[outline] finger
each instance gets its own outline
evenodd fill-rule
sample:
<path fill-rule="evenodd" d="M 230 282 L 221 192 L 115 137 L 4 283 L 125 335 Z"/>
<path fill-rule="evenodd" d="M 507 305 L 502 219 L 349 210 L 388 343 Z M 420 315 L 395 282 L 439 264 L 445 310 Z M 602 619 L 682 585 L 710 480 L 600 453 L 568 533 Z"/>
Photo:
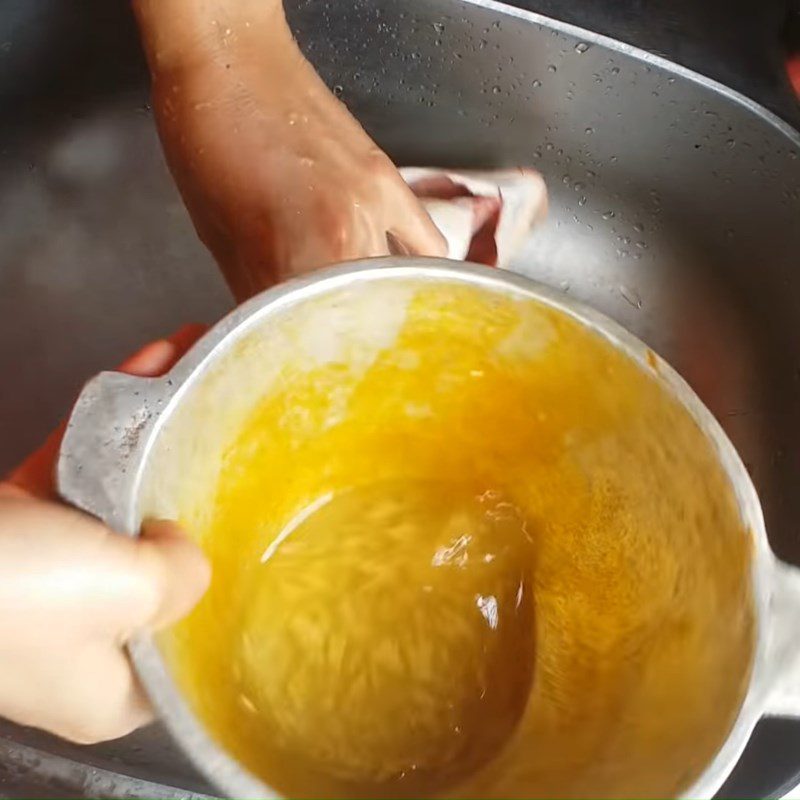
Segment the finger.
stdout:
<path fill-rule="evenodd" d="M 7 480 L 5 481 L 0 481 L 0 499 L 29 500 L 30 498 L 29 493 L 17 485 Z"/>
<path fill-rule="evenodd" d="M 127 655 L 120 647 L 105 642 L 72 650 L 66 662 L 55 654 L 43 659 L 41 651 L 29 651 L 18 654 L 17 661 L 24 661 L 24 667 L 5 671 L 2 708 L 5 717 L 21 725 L 35 727 L 80 744 L 93 744 L 123 737 L 153 720 L 153 712 L 149 699 L 141 686 Z"/>
<path fill-rule="evenodd" d="M 46 500 L 56 500 L 57 496 L 54 483 L 54 467 L 66 426 L 65 420 L 50 434 L 43 444 L 29 456 L 15 469 L 8 476 L 7 481 L 31 496 Z"/>
<path fill-rule="evenodd" d="M 139 550 L 139 564 L 145 578 L 150 584 L 154 601 L 139 622 L 141 627 L 157 630 L 174 623 L 190 612 L 208 588 L 211 577 L 210 567 L 201 550 L 189 540 L 180 527 L 173 522 L 160 520 L 149 520 L 142 526 L 142 535 L 137 542 Z"/>
<path fill-rule="evenodd" d="M 64 602 L 74 602 L 82 614 L 90 613 L 81 623 L 88 633 L 99 641 L 113 641 L 120 645 L 126 643 L 138 633 L 162 629 L 177 621 L 187 614 L 201 598 L 210 583 L 210 567 L 199 547 L 191 541 L 176 523 L 164 521 L 148 521 L 143 524 L 140 537 L 133 538 L 110 531 L 98 521 L 79 515 L 72 536 L 72 557 L 79 559 L 80 567 L 75 570 L 81 581 L 73 580 L 72 596 L 66 597 Z M 56 594 L 62 589 L 61 583 L 52 581 Z M 78 531 L 83 537 L 83 544 L 75 541 Z"/>
<path fill-rule="evenodd" d="M 41 709 L 42 719 L 38 721 L 28 720 L 28 724 L 34 724 L 71 741 L 86 745 L 109 741 L 123 737 L 152 721 L 154 715 L 150 701 L 143 689 L 127 654 L 121 647 L 106 642 L 84 649 L 73 661 L 68 674 L 62 671 L 61 691 L 49 708 Z"/>
<path fill-rule="evenodd" d="M 800 97 L 800 52 L 790 57 L 787 63 L 787 70 L 790 82 L 799 99 Z"/>
<path fill-rule="evenodd" d="M 180 359 L 208 330 L 210 326 L 200 323 L 188 323 L 182 327 L 167 339 L 176 347 L 176 357 Z"/>
<path fill-rule="evenodd" d="M 390 232 L 407 247 L 411 254 L 422 256 L 437 257 L 447 257 L 448 251 L 446 239 L 436 226 L 430 217 L 415 197 L 414 202 L 417 207 L 417 212 L 411 215 L 401 223 L 393 226 Z"/>
<path fill-rule="evenodd" d="M 207 330 L 208 326 L 197 323 L 191 323 L 184 326 L 166 339 L 158 340 L 147 345 L 120 365 L 118 371 L 141 377 L 158 377 L 167 372 Z"/>
<path fill-rule="evenodd" d="M 116 371 L 139 377 L 155 377 L 159 376 L 169 369 L 175 362 L 177 357 L 175 344 L 167 340 L 159 340 L 150 343 L 119 365 Z"/>
<path fill-rule="evenodd" d="M 445 174 L 431 174 L 419 179 L 409 184 L 414 194 L 418 198 L 449 200 L 460 198 L 473 197 L 472 192 L 461 184 L 457 183 L 450 177 Z"/>
<path fill-rule="evenodd" d="M 410 247 L 395 233 L 392 231 L 386 231 L 386 238 L 389 254 L 395 256 L 404 256 L 413 254 Z"/>
<path fill-rule="evenodd" d="M 115 647 L 106 651 L 105 657 L 97 663 L 97 681 L 92 681 L 92 686 L 103 685 L 106 693 L 105 709 L 100 711 L 94 730 L 85 731 L 86 743 L 97 743 L 121 738 L 152 722 L 155 716 L 150 700 L 140 682 L 127 651 L 119 647 Z"/>

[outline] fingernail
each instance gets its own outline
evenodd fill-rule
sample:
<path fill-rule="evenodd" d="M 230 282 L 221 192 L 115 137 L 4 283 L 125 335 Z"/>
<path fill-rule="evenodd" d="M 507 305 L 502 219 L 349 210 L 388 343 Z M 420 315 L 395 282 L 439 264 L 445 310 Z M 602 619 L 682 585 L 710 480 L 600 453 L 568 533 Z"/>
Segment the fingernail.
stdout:
<path fill-rule="evenodd" d="M 186 351 L 192 345 L 203 335 L 208 331 L 209 326 L 201 323 L 187 323 L 169 337 L 168 340 L 182 353 Z"/>
<path fill-rule="evenodd" d="M 153 518 L 147 518 L 142 521 L 141 530 L 142 534 L 150 539 L 175 539 L 186 540 L 190 538 L 185 530 L 176 522 L 172 520 Z"/>
<path fill-rule="evenodd" d="M 403 256 L 412 255 L 412 251 L 396 234 L 391 231 L 386 231 L 386 238 L 389 254 L 397 256 Z"/>

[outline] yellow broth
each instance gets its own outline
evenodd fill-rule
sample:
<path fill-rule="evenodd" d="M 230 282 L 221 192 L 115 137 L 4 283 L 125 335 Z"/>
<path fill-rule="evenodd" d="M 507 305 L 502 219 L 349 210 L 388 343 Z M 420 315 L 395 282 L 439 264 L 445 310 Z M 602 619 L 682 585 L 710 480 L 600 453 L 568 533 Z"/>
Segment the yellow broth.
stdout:
<path fill-rule="evenodd" d="M 727 737 L 745 690 L 754 649 L 749 540 L 723 469 L 691 416 L 662 388 L 655 357 L 645 369 L 564 314 L 533 301 L 508 298 L 457 285 L 431 285 L 413 291 L 396 335 L 365 364 L 344 354 L 315 365 L 288 363 L 228 445 L 215 491 L 206 501 L 198 536 L 213 565 L 212 588 L 193 614 L 162 639 L 171 664 L 194 709 L 217 740 L 257 776 L 286 796 L 659 797 L 676 795 L 696 779 Z"/>

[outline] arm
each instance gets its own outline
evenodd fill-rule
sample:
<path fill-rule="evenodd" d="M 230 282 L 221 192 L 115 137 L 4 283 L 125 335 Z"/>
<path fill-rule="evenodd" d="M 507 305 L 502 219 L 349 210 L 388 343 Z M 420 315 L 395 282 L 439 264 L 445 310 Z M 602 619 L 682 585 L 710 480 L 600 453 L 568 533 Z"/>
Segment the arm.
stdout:
<path fill-rule="evenodd" d="M 277 67 L 288 58 L 302 60 L 286 21 L 281 0 L 133 0 L 133 8 L 139 24 L 144 48 L 154 81 L 182 72 L 215 67 L 224 68 L 231 59 L 270 62 Z"/>
<path fill-rule="evenodd" d="M 279 0 L 133 0 L 152 74 L 154 106 L 166 158 L 199 234 L 217 260 L 239 300 L 285 277 L 336 261 L 387 254 L 387 231 L 410 251 L 421 254 L 445 255 L 442 237 L 387 157 L 379 150 L 344 106 L 331 94 L 302 55 L 292 37 Z"/>

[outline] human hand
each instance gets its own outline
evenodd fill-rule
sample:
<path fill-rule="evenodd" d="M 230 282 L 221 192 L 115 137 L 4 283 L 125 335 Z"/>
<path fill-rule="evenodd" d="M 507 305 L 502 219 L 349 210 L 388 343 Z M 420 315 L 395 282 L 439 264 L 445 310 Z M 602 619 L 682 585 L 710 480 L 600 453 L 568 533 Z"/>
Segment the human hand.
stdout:
<path fill-rule="evenodd" d="M 201 239 L 213 253 L 239 301 L 280 280 L 330 263 L 400 251 L 423 255 L 446 255 L 445 241 L 387 156 L 377 147 L 343 105 L 330 92 L 298 50 L 276 2 L 244 3 L 247 11 L 235 12 L 230 4 L 176 5 L 172 17 L 169 3 L 140 0 L 136 4 L 153 75 L 153 103 L 167 160 Z M 169 19 L 169 31 L 190 27 L 193 31 L 180 48 L 162 33 Z"/>
<path fill-rule="evenodd" d="M 799 52 L 792 55 L 787 62 L 787 71 L 790 82 L 799 100 L 800 100 L 800 52 Z"/>
<path fill-rule="evenodd" d="M 186 615 L 204 592 L 209 582 L 209 568 L 201 553 L 172 522 L 147 521 L 138 540 L 116 534 L 92 517 L 45 498 L 54 498 L 53 467 L 64 426 L 0 486 L 0 714 L 18 723 L 37 727 L 83 744 L 121 737 L 150 720 L 151 707 L 132 669 L 123 645 L 138 632 L 162 628 Z M 154 342 L 120 367 L 122 372 L 153 377 L 166 371 L 196 337 L 199 330 L 188 327 L 170 340 Z"/>

